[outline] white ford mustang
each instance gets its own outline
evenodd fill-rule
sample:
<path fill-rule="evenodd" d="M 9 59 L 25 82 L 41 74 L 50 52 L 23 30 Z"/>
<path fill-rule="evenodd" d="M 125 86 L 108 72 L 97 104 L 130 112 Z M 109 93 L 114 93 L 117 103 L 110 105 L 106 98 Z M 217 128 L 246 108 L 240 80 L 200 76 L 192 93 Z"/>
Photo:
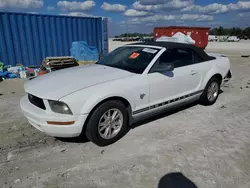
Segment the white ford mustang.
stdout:
<path fill-rule="evenodd" d="M 21 108 L 29 123 L 39 130 L 49 135 L 57 137 L 74 137 L 85 134 L 89 140 L 100 146 L 112 144 L 124 135 L 132 123 L 140 118 L 145 117 L 157 113 L 174 106 L 181 105 L 187 102 L 198 100 L 207 105 L 211 105 L 215 103 L 218 97 L 221 85 L 231 78 L 230 63 L 228 58 L 219 54 L 207 54 L 202 50 L 191 45 L 177 43 L 161 42 L 152 42 L 129 45 L 118 48 L 97 63 L 92 65 L 88 65 L 61 70 L 42 76 L 36 78 L 25 83 L 25 91 L 28 94 L 21 99 Z"/>

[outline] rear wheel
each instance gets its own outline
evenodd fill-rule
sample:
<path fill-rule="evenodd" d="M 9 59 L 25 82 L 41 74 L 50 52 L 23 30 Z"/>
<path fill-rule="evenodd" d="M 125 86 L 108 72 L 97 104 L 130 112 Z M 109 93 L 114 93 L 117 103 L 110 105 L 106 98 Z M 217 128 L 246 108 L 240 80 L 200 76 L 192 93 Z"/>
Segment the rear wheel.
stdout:
<path fill-rule="evenodd" d="M 109 145 L 117 141 L 118 140 L 127 133 L 128 127 L 128 114 L 125 106 L 122 102 L 118 101 L 107 101 L 95 109 L 86 125 L 86 135 L 88 139 L 94 143 L 99 146 L 104 146 Z"/>
<path fill-rule="evenodd" d="M 201 103 L 205 105 L 212 105 L 217 101 L 219 94 L 221 81 L 218 78 L 214 77 L 212 78 L 211 78 L 206 87 L 201 97 Z"/>

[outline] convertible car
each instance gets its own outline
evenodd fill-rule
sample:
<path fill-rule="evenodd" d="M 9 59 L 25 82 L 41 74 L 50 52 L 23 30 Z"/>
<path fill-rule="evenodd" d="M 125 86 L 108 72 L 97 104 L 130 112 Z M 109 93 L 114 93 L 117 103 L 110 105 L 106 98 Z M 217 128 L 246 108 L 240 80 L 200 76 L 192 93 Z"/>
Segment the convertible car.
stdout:
<path fill-rule="evenodd" d="M 26 95 L 20 100 L 21 108 L 29 123 L 39 130 L 51 136 L 58 137 L 76 137 L 80 135 L 86 135 L 89 140 L 100 146 L 105 146 L 115 142 L 124 136 L 130 125 L 139 120 L 161 112 L 165 110 L 197 100 L 206 105 L 211 105 L 215 103 L 219 95 L 220 87 L 231 78 L 230 63 L 229 59 L 225 56 L 220 54 L 208 54 L 203 50 L 192 45 L 168 42 L 148 42 L 127 45 L 117 48 L 108 55 L 95 64 L 75 67 L 57 71 L 28 81 L 25 84 Z"/>

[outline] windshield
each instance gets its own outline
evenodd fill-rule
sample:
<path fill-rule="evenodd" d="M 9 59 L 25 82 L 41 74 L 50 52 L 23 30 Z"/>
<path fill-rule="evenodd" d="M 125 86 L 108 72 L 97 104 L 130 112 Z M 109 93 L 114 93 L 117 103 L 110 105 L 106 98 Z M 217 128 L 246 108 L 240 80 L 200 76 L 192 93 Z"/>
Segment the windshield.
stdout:
<path fill-rule="evenodd" d="M 154 48 L 150 48 L 131 46 L 125 46 L 127 47 L 122 47 L 118 48 L 113 51 L 106 57 L 105 57 L 96 64 L 99 64 L 104 65 L 116 68 L 139 74 L 142 74 L 159 50 Z"/>

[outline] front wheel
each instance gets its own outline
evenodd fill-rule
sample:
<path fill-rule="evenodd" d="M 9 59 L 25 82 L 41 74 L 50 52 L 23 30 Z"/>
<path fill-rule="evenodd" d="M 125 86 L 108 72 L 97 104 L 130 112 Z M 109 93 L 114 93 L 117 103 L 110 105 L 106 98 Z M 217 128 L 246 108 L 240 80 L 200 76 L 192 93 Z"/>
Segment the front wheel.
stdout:
<path fill-rule="evenodd" d="M 212 105 L 217 101 L 219 94 L 221 81 L 215 77 L 211 79 L 210 80 L 207 85 L 201 97 L 201 103 L 205 105 Z"/>
<path fill-rule="evenodd" d="M 122 102 L 118 101 L 107 101 L 95 109 L 87 123 L 86 128 L 86 135 L 88 139 L 94 143 L 99 146 L 104 146 L 109 145 L 115 142 L 125 135 L 128 129 L 128 114 L 125 106 Z"/>

